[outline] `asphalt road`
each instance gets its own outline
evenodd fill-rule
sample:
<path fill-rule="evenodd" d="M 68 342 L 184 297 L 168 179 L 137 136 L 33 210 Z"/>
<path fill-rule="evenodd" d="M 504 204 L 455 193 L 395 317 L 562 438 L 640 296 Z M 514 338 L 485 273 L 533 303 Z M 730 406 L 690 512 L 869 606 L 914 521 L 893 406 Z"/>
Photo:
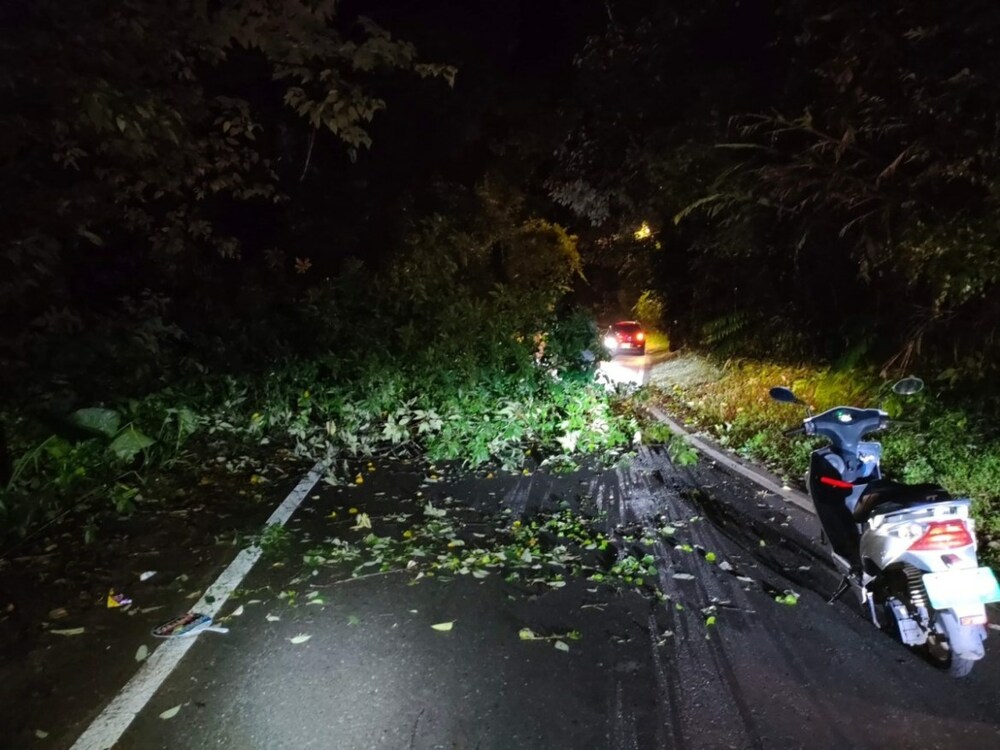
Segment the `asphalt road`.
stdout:
<path fill-rule="evenodd" d="M 229 620 L 229 635 L 204 634 L 119 743 L 120 748 L 508 748 L 987 748 L 1000 746 L 998 655 L 991 653 L 967 681 L 954 682 L 870 627 L 848 602 L 830 606 L 823 599 L 836 580 L 815 543 L 816 530 L 809 515 L 710 465 L 683 470 L 656 448 L 646 449 L 627 467 L 557 476 L 468 477 L 426 485 L 423 471 L 404 465 L 381 466 L 361 488 L 328 488 L 300 510 L 292 546 L 279 561 L 258 566 L 246 582 L 242 614 Z M 329 513 L 351 505 L 370 516 L 374 529 L 397 512 L 416 512 L 429 499 L 443 508 L 511 509 L 520 518 L 567 503 L 599 518 L 606 529 L 676 527 L 676 538 L 655 542 L 656 565 L 667 603 L 578 579 L 555 591 L 532 592 L 494 576 L 438 582 L 397 573 L 339 582 L 322 571 L 302 577 L 299 552 L 331 534 Z M 581 632 L 564 653 L 548 641 L 522 641 L 517 634 L 525 626 L 537 633 Z M 302 598 L 306 589 L 320 591 L 327 604 L 312 607 Z M 775 601 L 787 589 L 801 595 L 793 607 Z M 298 588 L 295 606 L 277 594 Z M 448 633 L 430 626 L 454 621 Z M 290 641 L 299 634 L 312 636 L 297 646 Z M 160 714 L 180 705 L 172 719 Z"/>
<path fill-rule="evenodd" d="M 648 348 L 642 356 L 630 353 L 619 354 L 606 361 L 601 362 L 598 371 L 612 383 L 643 385 L 647 383 L 649 371 L 658 364 L 670 358 L 674 354 L 665 349 Z"/>

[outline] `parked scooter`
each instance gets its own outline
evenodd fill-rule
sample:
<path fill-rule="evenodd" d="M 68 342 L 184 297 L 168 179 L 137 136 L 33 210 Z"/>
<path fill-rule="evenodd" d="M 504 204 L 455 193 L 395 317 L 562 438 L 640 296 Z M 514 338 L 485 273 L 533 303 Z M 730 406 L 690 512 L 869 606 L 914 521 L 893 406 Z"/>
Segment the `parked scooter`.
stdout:
<path fill-rule="evenodd" d="M 808 415 L 800 426 L 784 433 L 826 437 L 831 443 L 812 452 L 806 483 L 837 567 L 845 575 L 830 603 L 854 586 L 859 592 L 862 605 L 875 625 L 907 645 L 924 652 L 934 663 L 955 677 L 965 676 L 983 655 L 987 621 L 985 604 L 1000 600 L 1000 586 L 991 568 L 978 566 L 975 534 L 969 498 L 954 498 L 938 484 L 907 485 L 884 479 L 880 471 L 881 444 L 863 440 L 867 435 L 897 424 L 880 408 L 837 407 L 815 415 L 789 388 L 775 387 L 769 393 L 774 400 L 806 406 Z M 923 389 L 923 381 L 910 376 L 892 386 L 897 395 L 911 395 Z"/>

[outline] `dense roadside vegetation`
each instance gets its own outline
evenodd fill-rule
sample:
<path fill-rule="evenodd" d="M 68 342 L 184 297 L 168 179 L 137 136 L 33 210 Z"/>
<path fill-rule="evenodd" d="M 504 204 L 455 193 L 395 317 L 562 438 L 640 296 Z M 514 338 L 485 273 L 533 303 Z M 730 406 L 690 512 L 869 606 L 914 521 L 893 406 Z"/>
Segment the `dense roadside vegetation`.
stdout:
<path fill-rule="evenodd" d="M 424 456 L 433 461 L 457 461 L 470 468 L 484 466 L 520 470 L 526 463 L 573 464 L 575 456 L 631 445 L 637 423 L 594 379 L 597 328 L 588 316 L 562 303 L 577 264 L 574 239 L 557 226 L 533 219 L 516 226 L 504 240 L 508 262 L 522 254 L 531 274 L 524 283 L 496 281 L 481 290 L 492 257 L 475 251 L 482 241 L 475 228 L 439 216 L 417 226 L 406 249 L 382 274 L 370 276 L 358 265 L 311 289 L 285 321 L 285 333 L 298 329 L 312 351 L 271 358 L 268 369 L 240 373 L 205 368 L 195 377 L 180 377 L 167 387 L 130 397 L 113 392 L 64 413 L 10 410 L 5 414 L 11 433 L 12 472 L 0 496 L 0 507 L 7 532 L 25 533 L 40 522 L 71 510 L 85 518 L 88 537 L 99 533 L 95 519 L 108 512 L 130 512 L 154 471 L 200 471 L 193 455 L 207 451 L 214 456 L 284 448 L 304 461 L 324 463 L 330 483 L 353 481 L 347 461 L 375 455 Z M 432 241 L 437 252 L 450 243 L 456 263 L 431 263 L 420 255 L 423 242 Z"/>
<path fill-rule="evenodd" d="M 549 354 L 536 361 L 533 348 L 516 341 L 506 357 L 486 357 L 456 368 L 450 346 L 430 346 L 333 364 L 315 360 L 287 360 L 277 369 L 252 377 L 210 376 L 134 399 L 112 400 L 70 412 L 63 424 L 53 425 L 12 414 L 13 473 L 0 496 L 0 508 L 7 533 L 22 533 L 68 509 L 83 514 L 88 537 L 97 533 L 96 522 L 105 512 L 129 513 L 143 494 L 153 473 L 164 470 L 190 474 L 193 481 L 206 466 L 196 455 L 210 453 L 211 460 L 283 449 L 305 461 L 324 463 L 330 483 L 353 481 L 347 461 L 376 455 L 423 456 L 435 461 L 457 461 L 469 468 L 521 469 L 528 461 L 562 467 L 578 455 L 628 446 L 635 432 L 635 421 L 615 406 L 582 363 Z M 560 323 L 546 341 L 552 346 L 578 347 L 581 338 L 593 338 L 589 320 L 582 319 L 571 334 L 561 331 L 574 321 Z M 236 472 L 241 478 L 250 468 L 242 465 Z"/>
<path fill-rule="evenodd" d="M 589 379 L 595 362 L 580 359 L 596 332 L 566 297 L 581 270 L 576 237 L 544 215 L 530 169 L 538 118 L 496 108 L 510 82 L 496 73 L 517 53 L 519 24 L 503 12 L 481 21 L 472 39 L 423 37 L 448 60 L 423 62 L 415 46 L 349 6 L 324 0 L 192 2 L 168 9 L 144 0 L 114 6 L 96 0 L 69 5 L 53 2 L 7 4 L 1 21 L 2 87 L 13 105 L 2 114 L 4 219 L 0 227 L 0 395 L 0 536 L 21 535 L 66 512 L 94 538 L 105 515 L 130 511 L 147 493 L 151 472 L 202 471 L 202 458 L 284 448 L 304 460 L 325 462 L 330 481 L 349 481 L 342 459 L 386 451 L 509 468 L 556 455 L 571 455 L 630 443 L 635 427 Z M 369 9 L 418 36 L 451 9 L 423 9 L 417 20 L 388 6 Z M 474 38 L 494 37 L 489 51 Z"/>
<path fill-rule="evenodd" d="M 129 511 L 152 470 L 196 468 L 187 457 L 226 446 L 276 446 L 343 471 L 342 458 L 374 451 L 420 451 L 432 458 L 502 466 L 625 445 L 635 432 L 631 416 L 590 383 L 592 363 L 579 360 L 595 333 L 577 303 L 601 314 L 633 314 L 674 342 L 734 357 L 813 363 L 772 374 L 838 385 L 809 395 L 819 403 L 871 393 L 882 377 L 915 370 L 928 377 L 934 393 L 913 407 L 933 439 L 894 436 L 897 469 L 913 480 L 934 475 L 991 503 L 998 392 L 996 207 L 997 19 L 990 3 L 968 0 L 953 7 L 913 0 L 890 12 L 857 2 L 684 2 L 528 3 L 293 0 L 192 0 L 180 3 L 33 0 L 0 8 L 0 88 L 9 104 L 0 115 L 0 527 L 15 536 L 73 507 L 91 530 L 102 513 Z M 705 418 L 730 442 L 772 461 L 798 455 L 764 428 L 771 406 L 754 406 L 758 365 L 741 365 L 705 400 Z M 982 510 L 982 529 L 994 535 L 992 515 Z"/>
<path fill-rule="evenodd" d="M 949 5 L 912 0 L 888 8 L 851 0 L 759 2 L 624 2 L 612 2 L 605 32 L 591 36 L 576 59 L 579 72 L 568 113 L 574 122 L 560 148 L 559 165 L 548 180 L 553 198 L 618 242 L 595 251 L 593 263 L 613 267 L 634 300 L 645 288 L 659 295 L 671 341 L 709 347 L 730 356 L 760 357 L 762 352 L 791 361 L 821 361 L 933 372 L 996 406 L 994 381 L 1000 364 L 997 209 L 1000 148 L 997 132 L 1000 21 L 991 2 L 968 0 Z"/>

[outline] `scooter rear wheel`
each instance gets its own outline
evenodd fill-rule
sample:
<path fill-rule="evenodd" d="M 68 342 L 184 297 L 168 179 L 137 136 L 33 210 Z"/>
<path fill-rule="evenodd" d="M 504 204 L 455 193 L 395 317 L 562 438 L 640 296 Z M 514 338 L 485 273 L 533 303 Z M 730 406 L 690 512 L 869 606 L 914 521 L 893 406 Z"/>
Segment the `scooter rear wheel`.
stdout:
<path fill-rule="evenodd" d="M 973 640 L 975 626 L 960 625 L 953 617 L 949 620 L 941 613 L 930 608 L 922 594 L 921 583 L 920 598 L 920 605 L 929 616 L 932 623 L 928 629 L 926 642 L 922 645 L 910 647 L 936 667 L 954 678 L 963 678 L 971 672 L 976 660 L 955 655 L 951 638 L 957 638 L 959 642 L 967 645 L 969 640 Z M 890 589 L 887 598 L 881 602 L 882 608 L 875 610 L 883 630 L 896 640 L 906 643 L 890 605 L 891 601 L 901 602 L 910 613 L 917 609 L 913 601 L 913 589 L 907 581 L 897 578 L 902 571 L 888 571 L 885 579 Z"/>
<path fill-rule="evenodd" d="M 934 644 L 928 643 L 925 653 L 931 662 L 937 667 L 947 672 L 950 677 L 959 678 L 967 676 L 971 672 L 976 660 L 969 659 L 954 655 L 940 644 Z"/>
<path fill-rule="evenodd" d="M 927 658 L 937 667 L 947 672 L 948 675 L 954 678 L 961 678 L 969 675 L 977 660 L 956 656 L 951 649 L 947 636 L 942 632 L 933 632 L 939 629 L 944 632 L 944 627 L 937 621 L 937 627 L 929 635 L 927 643 L 924 648 Z M 938 620 L 939 616 L 935 613 L 934 619 Z"/>

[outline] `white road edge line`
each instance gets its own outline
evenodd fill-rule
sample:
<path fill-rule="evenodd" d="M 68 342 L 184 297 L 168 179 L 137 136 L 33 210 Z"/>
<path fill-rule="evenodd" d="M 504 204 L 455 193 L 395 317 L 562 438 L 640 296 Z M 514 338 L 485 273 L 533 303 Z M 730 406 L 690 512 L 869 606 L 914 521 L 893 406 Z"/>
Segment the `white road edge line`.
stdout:
<path fill-rule="evenodd" d="M 683 437 L 698 450 L 730 470 L 744 476 L 765 489 L 781 497 L 787 502 L 815 515 L 816 511 L 810 499 L 806 496 L 794 490 L 780 486 L 775 482 L 751 468 L 744 465 L 692 435 L 656 406 L 647 406 L 648 411 L 659 421 L 667 425 L 672 432 Z"/>
<path fill-rule="evenodd" d="M 138 714 L 155 694 L 197 639 L 193 637 L 168 640 L 158 647 L 140 667 L 138 671 L 76 741 L 70 750 L 107 750 L 116 744 Z M 258 545 L 251 545 L 240 552 L 232 562 L 209 587 L 191 610 L 215 616 L 261 556 L 262 550 Z M 322 464 L 317 463 L 302 479 L 270 516 L 265 526 L 284 525 L 322 476 Z"/>

